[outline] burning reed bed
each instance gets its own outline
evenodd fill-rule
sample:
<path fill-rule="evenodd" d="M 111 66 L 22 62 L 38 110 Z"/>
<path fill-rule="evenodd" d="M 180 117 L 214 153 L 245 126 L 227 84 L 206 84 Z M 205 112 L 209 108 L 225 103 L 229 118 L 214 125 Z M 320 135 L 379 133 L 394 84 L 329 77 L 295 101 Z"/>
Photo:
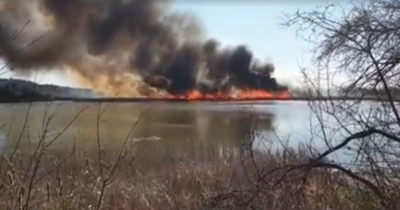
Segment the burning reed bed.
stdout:
<path fill-rule="evenodd" d="M 283 152 L 251 152 L 251 154 L 238 152 L 215 153 L 208 155 L 189 156 L 183 153 L 164 155 L 152 155 L 151 150 L 137 152 L 132 144 L 119 151 L 105 153 L 104 151 L 96 152 L 74 147 L 70 149 L 48 150 L 36 149 L 31 152 L 19 152 L 3 155 L 0 164 L 0 209 L 61 209 L 65 210 L 80 209 L 283 209 L 375 209 L 378 201 L 372 194 L 362 188 L 352 185 L 331 171 L 321 169 L 310 171 L 300 170 L 292 174 L 278 169 L 285 165 L 300 163 L 307 159 L 307 153 L 302 149 Z"/>

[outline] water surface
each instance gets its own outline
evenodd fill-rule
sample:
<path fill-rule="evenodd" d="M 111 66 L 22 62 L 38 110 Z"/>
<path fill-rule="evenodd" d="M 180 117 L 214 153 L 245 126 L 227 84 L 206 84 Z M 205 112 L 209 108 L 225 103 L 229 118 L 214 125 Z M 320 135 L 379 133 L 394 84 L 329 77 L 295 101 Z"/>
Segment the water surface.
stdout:
<path fill-rule="evenodd" d="M 97 150 L 100 143 L 105 152 L 117 150 L 126 142 L 134 143 L 138 151 L 145 151 L 146 155 L 152 155 L 164 157 L 180 154 L 184 154 L 188 156 L 197 155 L 219 154 L 224 151 L 237 151 L 243 148 L 243 138 L 249 127 L 249 119 L 257 119 L 252 128 L 257 134 L 255 144 L 256 149 L 270 149 L 280 145 L 283 140 L 290 140 L 290 144 L 294 145 L 300 142 L 306 142 L 315 137 L 311 135 L 311 128 L 310 119 L 314 117 L 306 102 L 287 102 L 224 103 L 164 103 L 160 102 L 152 103 L 91 103 L 57 102 L 22 104 L 0 104 L 0 148 L 5 152 L 13 150 L 17 144 L 20 151 L 31 150 L 43 138 L 48 142 L 54 140 L 49 148 L 56 150 L 78 145 L 88 150 Z"/>

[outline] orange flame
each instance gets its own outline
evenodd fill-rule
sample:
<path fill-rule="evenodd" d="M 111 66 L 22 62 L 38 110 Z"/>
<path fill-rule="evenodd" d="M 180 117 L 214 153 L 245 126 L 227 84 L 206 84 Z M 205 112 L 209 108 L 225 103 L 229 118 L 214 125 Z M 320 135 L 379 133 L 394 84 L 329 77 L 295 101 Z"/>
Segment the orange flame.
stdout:
<path fill-rule="evenodd" d="M 261 90 L 255 90 L 247 89 L 245 90 L 238 90 L 233 94 L 226 93 L 206 94 L 201 92 L 197 90 L 191 91 L 184 95 L 168 95 L 167 98 L 170 99 L 196 100 L 245 100 L 268 99 L 286 99 L 290 97 L 290 93 L 288 91 L 284 91 L 277 93 L 272 93 L 267 91 Z"/>

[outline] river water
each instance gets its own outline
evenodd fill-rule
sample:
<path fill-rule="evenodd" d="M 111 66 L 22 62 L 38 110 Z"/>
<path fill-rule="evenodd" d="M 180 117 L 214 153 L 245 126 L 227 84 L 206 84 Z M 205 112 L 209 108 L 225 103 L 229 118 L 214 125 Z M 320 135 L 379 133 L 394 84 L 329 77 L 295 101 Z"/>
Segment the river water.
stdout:
<path fill-rule="evenodd" d="M 315 118 L 306 102 L 287 102 L 226 103 L 161 103 L 89 103 L 57 102 L 22 104 L 0 104 L 0 148 L 2 152 L 12 151 L 17 145 L 19 151 L 31 150 L 43 138 L 48 142 L 54 140 L 48 149 L 61 150 L 73 145 L 79 145 L 89 150 L 98 148 L 99 142 L 106 152 L 120 148 L 124 142 L 135 142 L 138 148 L 144 148 L 151 149 L 146 155 L 164 154 L 165 156 L 184 153 L 188 156 L 196 154 L 206 155 L 212 153 L 220 153 L 224 151 L 237 151 L 243 147 L 244 135 L 250 124 L 258 135 L 254 137 L 255 141 L 254 146 L 258 150 L 278 148 L 285 140 L 290 145 L 295 147 L 298 143 L 319 142 L 313 133 L 311 120 Z M 251 118 L 254 124 L 249 123 Z"/>

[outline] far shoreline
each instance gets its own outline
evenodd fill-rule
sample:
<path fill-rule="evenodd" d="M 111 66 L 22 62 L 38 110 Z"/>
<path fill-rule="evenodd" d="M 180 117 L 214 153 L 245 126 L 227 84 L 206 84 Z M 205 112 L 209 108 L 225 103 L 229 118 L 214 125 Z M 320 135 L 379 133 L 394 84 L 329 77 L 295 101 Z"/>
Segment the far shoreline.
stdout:
<path fill-rule="evenodd" d="M 44 102 L 89 102 L 93 103 L 112 102 L 123 102 L 138 103 L 153 102 L 184 103 L 217 102 L 233 102 L 231 103 L 240 102 L 260 102 L 283 101 L 370 101 L 389 102 L 388 98 L 364 97 L 316 97 L 312 98 L 308 97 L 300 97 L 278 98 L 280 97 L 272 98 L 250 98 L 238 99 L 234 98 L 230 99 L 184 99 L 178 98 L 174 99 L 168 98 L 151 98 L 129 97 L 104 97 L 94 98 L 72 97 L 55 97 L 51 98 L 35 98 L 13 99 L 9 100 L 5 99 L 0 99 L 0 103 L 21 103 Z M 399 102 L 400 99 L 394 99 L 394 101 Z"/>

